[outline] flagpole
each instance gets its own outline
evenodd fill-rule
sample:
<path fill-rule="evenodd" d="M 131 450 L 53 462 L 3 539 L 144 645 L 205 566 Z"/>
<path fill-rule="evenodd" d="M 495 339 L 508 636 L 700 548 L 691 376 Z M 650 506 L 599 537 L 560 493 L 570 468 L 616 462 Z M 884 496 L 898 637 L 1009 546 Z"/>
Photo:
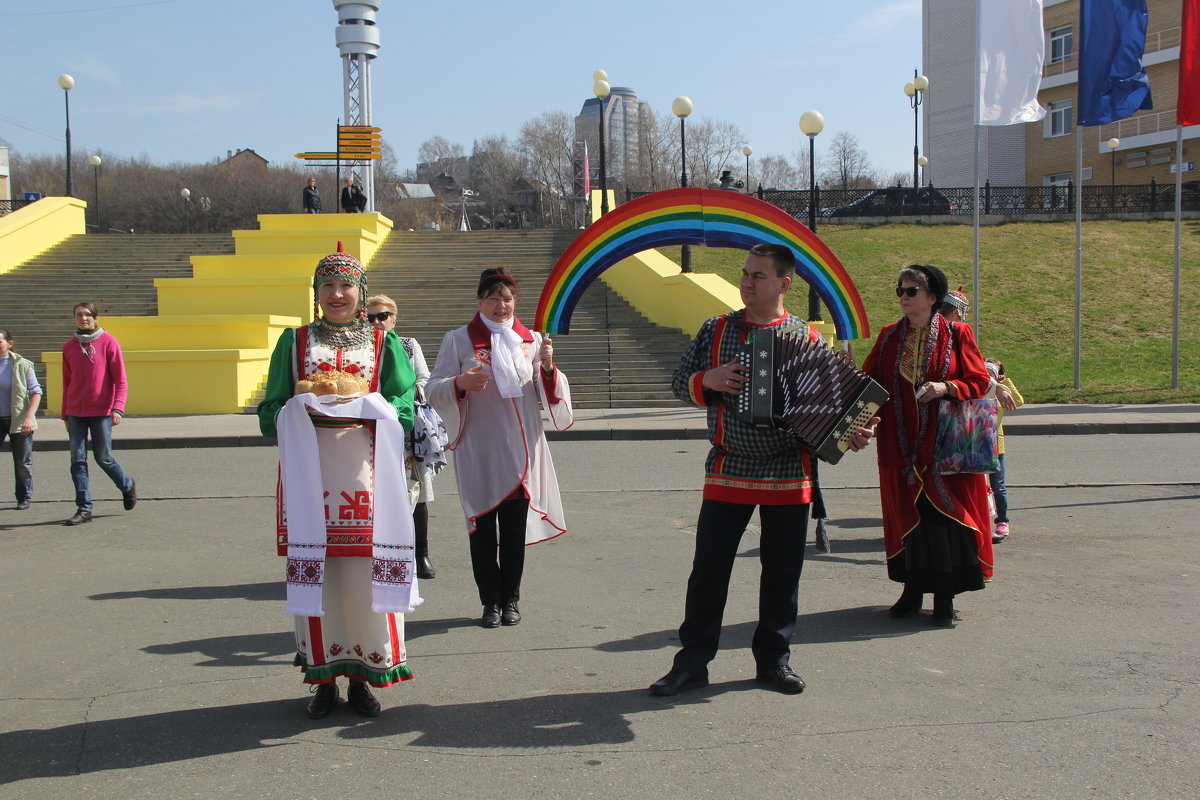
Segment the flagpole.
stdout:
<path fill-rule="evenodd" d="M 1177 125 L 1176 150 L 1177 157 L 1175 199 L 1174 256 L 1173 326 L 1172 349 L 1172 370 L 1171 389 L 1179 389 L 1180 316 L 1181 306 L 1181 221 L 1182 199 L 1183 151 L 1182 125 Z"/>
<path fill-rule="evenodd" d="M 979 175 L 980 125 L 974 124 L 974 167 L 973 190 L 973 287 L 972 310 L 972 324 L 978 342 L 981 346 L 982 338 L 979 326 L 979 308 L 980 304 L 979 295 L 980 269 L 979 246 L 980 217 L 979 210 Z"/>
<path fill-rule="evenodd" d="M 1082 126 L 1076 125 L 1076 152 L 1075 218 L 1076 222 L 1075 273 L 1075 314 L 1074 389 L 1079 390 L 1081 386 L 1080 373 L 1081 351 L 1081 319 L 1082 273 Z"/>

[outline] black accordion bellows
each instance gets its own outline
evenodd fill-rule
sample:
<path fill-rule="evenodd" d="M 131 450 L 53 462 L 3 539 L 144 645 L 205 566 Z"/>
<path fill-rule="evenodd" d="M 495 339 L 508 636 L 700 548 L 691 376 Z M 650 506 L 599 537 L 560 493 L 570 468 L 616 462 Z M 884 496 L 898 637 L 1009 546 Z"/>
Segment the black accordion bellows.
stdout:
<path fill-rule="evenodd" d="M 737 414 L 758 427 L 777 427 L 789 430 L 820 459 L 829 463 L 837 463 L 847 449 L 850 433 L 868 422 L 890 396 L 881 386 L 834 351 L 808 338 L 808 325 L 802 324 L 785 328 L 755 328 L 740 358 L 749 371 L 749 379 L 736 401 Z"/>

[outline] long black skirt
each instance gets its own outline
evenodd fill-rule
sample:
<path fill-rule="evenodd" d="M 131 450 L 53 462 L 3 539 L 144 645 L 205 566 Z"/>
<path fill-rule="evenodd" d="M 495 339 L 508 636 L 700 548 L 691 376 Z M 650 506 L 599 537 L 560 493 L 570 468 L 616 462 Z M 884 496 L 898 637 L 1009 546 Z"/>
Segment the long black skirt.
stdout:
<path fill-rule="evenodd" d="M 948 594 L 984 589 L 983 572 L 978 558 L 975 532 L 952 518 L 938 511 L 922 492 L 916 503 L 921 522 L 905 537 L 903 551 L 887 561 L 890 580 L 904 583 L 911 590 L 923 593 Z"/>

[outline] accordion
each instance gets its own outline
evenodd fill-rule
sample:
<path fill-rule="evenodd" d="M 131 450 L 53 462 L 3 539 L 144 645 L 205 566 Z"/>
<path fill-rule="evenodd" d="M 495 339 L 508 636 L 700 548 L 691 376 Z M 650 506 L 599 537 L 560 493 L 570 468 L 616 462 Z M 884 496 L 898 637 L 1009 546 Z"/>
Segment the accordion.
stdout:
<path fill-rule="evenodd" d="M 837 463 L 848 448 L 851 434 L 866 423 L 890 397 L 881 386 L 825 345 L 809 340 L 807 323 L 782 328 L 755 328 L 738 358 L 747 369 L 749 378 L 735 402 L 738 417 L 758 427 L 787 429 L 819 458 L 829 463 Z"/>

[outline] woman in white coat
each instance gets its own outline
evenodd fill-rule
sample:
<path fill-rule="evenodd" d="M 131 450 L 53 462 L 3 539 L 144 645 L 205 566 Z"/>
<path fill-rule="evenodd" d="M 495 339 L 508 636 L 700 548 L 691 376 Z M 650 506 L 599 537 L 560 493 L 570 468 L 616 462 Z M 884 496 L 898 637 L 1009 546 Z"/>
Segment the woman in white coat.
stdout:
<path fill-rule="evenodd" d="M 554 467 L 544 433 L 539 406 L 545 407 L 558 430 L 569 428 L 573 421 L 568 380 L 554 365 L 552 340 L 528 330 L 515 316 L 517 284 L 506 268 L 483 270 L 477 292 L 479 313 L 466 325 L 445 335 L 427 386 L 428 399 L 445 421 L 455 459 L 456 481 L 466 517 L 473 571 L 483 609 L 481 624 L 485 629 L 520 623 L 519 603 L 525 546 L 553 538 L 566 531 Z"/>

